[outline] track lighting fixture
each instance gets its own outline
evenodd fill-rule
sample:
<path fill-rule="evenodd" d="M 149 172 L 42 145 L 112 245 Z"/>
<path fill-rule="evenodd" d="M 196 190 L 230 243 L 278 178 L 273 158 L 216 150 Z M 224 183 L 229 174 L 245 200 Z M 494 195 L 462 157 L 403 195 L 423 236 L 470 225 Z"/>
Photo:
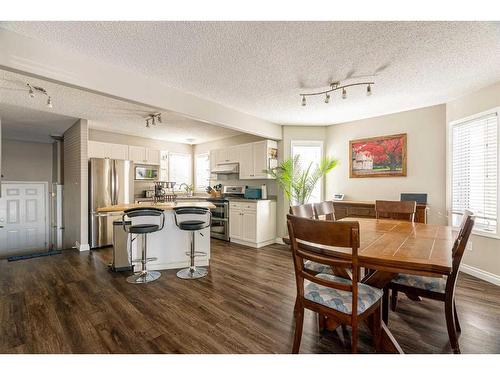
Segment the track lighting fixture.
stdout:
<path fill-rule="evenodd" d="M 27 83 L 28 90 L 28 94 L 30 98 L 34 98 L 38 94 L 47 96 L 47 100 L 46 104 L 48 108 L 53 108 L 52 100 L 50 96 L 46 90 L 42 87 L 37 86 L 33 86 L 29 83 Z"/>
<path fill-rule="evenodd" d="M 146 117 L 145 119 L 147 128 L 150 128 L 150 125 L 156 125 L 162 123 L 161 117 L 161 113 L 154 113 L 156 114 L 151 114 Z"/>
<path fill-rule="evenodd" d="M 335 81 L 330 84 L 330 88 L 327 90 L 317 92 L 307 93 L 302 93 L 298 94 L 302 97 L 301 101 L 301 105 L 304 106 L 306 105 L 306 96 L 312 96 L 325 95 L 324 102 L 328 104 L 331 98 L 331 93 L 336 91 L 341 90 L 341 97 L 345 100 L 347 97 L 347 92 L 346 88 L 354 86 L 366 85 L 366 92 L 369 97 L 372 93 L 372 87 L 370 87 L 376 83 L 372 82 L 360 82 L 342 85 L 340 81 Z"/>

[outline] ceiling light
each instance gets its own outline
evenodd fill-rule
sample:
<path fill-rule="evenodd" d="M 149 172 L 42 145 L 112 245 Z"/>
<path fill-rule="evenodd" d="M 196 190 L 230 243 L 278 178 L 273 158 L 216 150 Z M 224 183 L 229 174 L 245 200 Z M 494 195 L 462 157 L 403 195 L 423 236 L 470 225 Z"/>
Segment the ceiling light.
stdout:
<path fill-rule="evenodd" d="M 187 138 L 186 140 L 189 144 L 193 144 L 195 140 L 195 138 Z"/>
<path fill-rule="evenodd" d="M 47 100 L 47 107 L 49 108 L 53 108 L 51 97 L 49 96 Z"/>
<path fill-rule="evenodd" d="M 34 92 L 31 86 L 28 84 L 29 90 L 29 96 L 32 98 L 36 97 L 35 96 Z"/>
<path fill-rule="evenodd" d="M 158 113 L 157 118 L 158 123 L 162 123 L 161 114 L 159 114 Z"/>
<path fill-rule="evenodd" d="M 146 123 L 146 127 L 149 128 L 151 124 L 152 125 L 156 125 L 162 123 L 161 117 L 161 113 L 154 113 L 156 114 L 151 114 L 146 117 L 145 119 Z"/>
<path fill-rule="evenodd" d="M 367 95 L 369 97 L 372 93 L 372 85 L 374 85 L 374 82 L 358 82 L 346 84 L 343 84 L 339 81 L 330 82 L 329 89 L 321 91 L 305 93 L 298 94 L 302 97 L 301 103 L 302 107 L 306 105 L 306 96 L 310 96 L 325 95 L 324 102 L 329 104 L 331 97 L 331 93 L 342 89 L 341 94 L 342 98 L 345 99 L 347 98 L 347 92 L 346 88 L 354 86 L 366 85 Z M 351 80 L 354 78 L 350 78 Z"/>

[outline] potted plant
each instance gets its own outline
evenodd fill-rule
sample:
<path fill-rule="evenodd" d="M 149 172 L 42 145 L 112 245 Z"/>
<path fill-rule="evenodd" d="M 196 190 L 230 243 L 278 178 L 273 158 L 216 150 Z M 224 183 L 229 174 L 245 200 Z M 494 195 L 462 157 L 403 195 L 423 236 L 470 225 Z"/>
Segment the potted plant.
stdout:
<path fill-rule="evenodd" d="M 281 186 L 290 204 L 295 205 L 299 205 L 307 203 L 315 187 L 321 178 L 337 166 L 338 160 L 330 157 L 326 157 L 321 160 L 318 165 L 313 166 L 313 162 L 307 166 L 303 166 L 300 162 L 300 157 L 298 155 L 293 158 L 286 159 L 279 165 L 275 168 L 269 169 L 264 172 L 276 179 L 277 183 Z"/>

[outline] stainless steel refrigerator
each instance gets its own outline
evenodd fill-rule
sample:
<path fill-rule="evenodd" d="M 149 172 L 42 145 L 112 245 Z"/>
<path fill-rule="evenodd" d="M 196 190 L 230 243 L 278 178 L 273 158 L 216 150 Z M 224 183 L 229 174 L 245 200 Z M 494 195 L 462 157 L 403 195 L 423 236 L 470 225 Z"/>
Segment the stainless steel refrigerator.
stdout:
<path fill-rule="evenodd" d="M 89 227 L 90 248 L 94 248 L 112 245 L 113 231 L 113 221 L 119 219 L 123 213 L 99 213 L 95 211 L 99 208 L 112 205 L 133 203 L 134 191 L 134 183 L 133 162 L 129 161 L 108 159 L 91 158 L 89 162 L 89 206 L 90 210 Z"/>

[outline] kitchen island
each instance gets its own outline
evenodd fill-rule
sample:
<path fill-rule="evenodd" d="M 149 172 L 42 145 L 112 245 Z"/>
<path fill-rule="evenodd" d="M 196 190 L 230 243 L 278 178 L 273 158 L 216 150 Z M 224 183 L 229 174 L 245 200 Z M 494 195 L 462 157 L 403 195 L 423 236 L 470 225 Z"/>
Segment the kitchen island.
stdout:
<path fill-rule="evenodd" d="M 122 212 L 131 208 L 147 208 L 151 207 L 163 209 L 165 216 L 165 224 L 162 230 L 148 235 L 147 256 L 157 258 L 157 260 L 149 262 L 147 266 L 148 270 L 159 270 L 185 268 L 189 266 L 189 256 L 185 254 L 190 251 L 190 232 L 180 230 L 175 223 L 173 208 L 178 207 L 193 206 L 207 208 L 211 209 L 215 207 L 211 202 L 177 202 L 157 203 L 147 202 L 135 204 L 125 204 L 102 207 L 95 210 L 100 213 Z M 205 252 L 207 255 L 196 257 L 196 266 L 208 266 L 210 257 L 210 226 L 196 233 L 195 240 L 195 252 Z M 141 256 L 141 241 L 132 241 L 132 259 L 139 259 Z M 147 217 L 143 218 L 132 218 L 133 225 L 138 224 L 155 222 L 153 220 L 160 221 L 156 218 Z"/>

